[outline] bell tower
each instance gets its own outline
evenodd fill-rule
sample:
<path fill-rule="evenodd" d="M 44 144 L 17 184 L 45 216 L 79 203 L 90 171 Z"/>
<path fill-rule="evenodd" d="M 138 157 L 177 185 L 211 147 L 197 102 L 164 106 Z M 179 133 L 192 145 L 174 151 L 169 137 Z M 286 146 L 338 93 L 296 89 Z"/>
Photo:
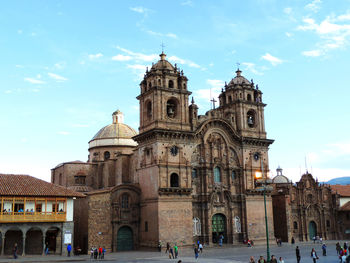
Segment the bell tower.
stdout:
<path fill-rule="evenodd" d="M 139 132 L 142 133 L 156 128 L 159 129 L 167 129 L 189 131 L 190 127 L 189 113 L 188 96 L 192 93 L 187 90 L 187 84 L 188 78 L 184 76 L 183 71 L 174 66 L 166 60 L 166 55 L 162 52 L 160 55 L 160 59 L 157 63 L 152 65 L 151 69 L 146 71 L 143 79 L 140 84 L 141 93 L 137 98 L 140 104 L 140 123 Z"/>
<path fill-rule="evenodd" d="M 193 102 L 189 107 L 189 92 L 187 88 L 187 78 L 180 69 L 170 63 L 166 60 L 166 56 L 162 51 L 159 61 L 146 71 L 144 78 L 140 84 L 141 93 L 137 98 L 140 104 L 140 121 L 139 134 L 132 138 L 137 141 L 137 159 L 135 163 L 136 177 L 142 190 L 141 203 L 141 227 L 147 230 L 140 232 L 140 241 L 142 246 L 156 247 L 159 241 L 164 242 L 170 241 L 183 245 L 192 245 L 192 232 L 187 230 L 192 228 L 192 206 L 191 155 L 195 144 L 194 137 L 193 125 L 197 116 L 197 108 Z"/>

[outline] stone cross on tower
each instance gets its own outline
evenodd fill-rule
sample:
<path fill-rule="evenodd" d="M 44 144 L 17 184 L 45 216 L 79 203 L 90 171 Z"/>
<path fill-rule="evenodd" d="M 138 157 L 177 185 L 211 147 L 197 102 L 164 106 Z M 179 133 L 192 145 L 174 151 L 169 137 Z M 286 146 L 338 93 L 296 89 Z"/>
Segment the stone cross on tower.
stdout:
<path fill-rule="evenodd" d="M 215 102 L 217 102 L 217 99 L 216 101 L 214 97 L 212 100 L 210 100 L 213 104 L 213 109 L 215 109 Z"/>
<path fill-rule="evenodd" d="M 161 45 L 160 45 L 162 48 L 162 53 L 164 53 L 164 49 L 165 45 L 164 46 L 163 41 Z"/>

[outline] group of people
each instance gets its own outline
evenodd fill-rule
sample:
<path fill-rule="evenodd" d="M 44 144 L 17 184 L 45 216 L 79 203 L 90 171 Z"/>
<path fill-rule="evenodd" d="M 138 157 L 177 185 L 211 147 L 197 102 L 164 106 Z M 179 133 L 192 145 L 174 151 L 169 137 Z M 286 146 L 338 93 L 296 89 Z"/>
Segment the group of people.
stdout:
<path fill-rule="evenodd" d="M 343 246 L 342 247 L 338 241 L 336 244 L 336 247 L 337 255 L 339 255 L 340 263 L 349 263 L 350 261 L 350 255 L 349 250 L 348 252 L 349 247 L 347 243 L 348 242 L 344 242 Z"/>
<path fill-rule="evenodd" d="M 166 245 L 166 249 L 165 253 L 169 255 L 169 259 L 176 259 L 178 256 L 178 252 L 179 252 L 177 244 L 175 243 L 173 247 L 171 246 L 169 242 L 168 241 Z"/>
<path fill-rule="evenodd" d="M 91 247 L 90 252 L 90 260 L 95 259 L 95 260 L 100 259 L 104 259 L 104 255 L 106 251 L 104 247 L 99 246 L 98 248 L 96 247 Z"/>
<path fill-rule="evenodd" d="M 194 244 L 193 247 L 194 245 L 194 251 L 195 259 L 198 259 L 199 255 L 199 253 L 202 253 L 203 251 L 203 243 L 202 245 L 198 239 L 197 244 L 198 245 Z"/>
<path fill-rule="evenodd" d="M 265 263 L 267 262 L 263 256 L 260 256 L 258 260 L 256 262 L 253 256 L 251 256 L 250 259 L 249 263 Z M 284 263 L 284 261 L 282 257 L 279 257 L 278 261 L 276 257 L 274 256 L 276 255 L 271 255 L 270 263 Z"/>

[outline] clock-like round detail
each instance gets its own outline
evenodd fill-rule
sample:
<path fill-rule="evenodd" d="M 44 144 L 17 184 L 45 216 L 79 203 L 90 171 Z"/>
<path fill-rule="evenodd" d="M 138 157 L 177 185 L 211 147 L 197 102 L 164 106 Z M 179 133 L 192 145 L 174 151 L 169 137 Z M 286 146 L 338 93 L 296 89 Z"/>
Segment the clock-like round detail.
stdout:
<path fill-rule="evenodd" d="M 178 147 L 176 146 L 172 146 L 170 149 L 170 153 L 174 156 L 176 156 L 178 153 Z"/>
<path fill-rule="evenodd" d="M 259 160 L 260 154 L 258 152 L 254 153 L 254 157 L 253 155 L 255 161 Z"/>

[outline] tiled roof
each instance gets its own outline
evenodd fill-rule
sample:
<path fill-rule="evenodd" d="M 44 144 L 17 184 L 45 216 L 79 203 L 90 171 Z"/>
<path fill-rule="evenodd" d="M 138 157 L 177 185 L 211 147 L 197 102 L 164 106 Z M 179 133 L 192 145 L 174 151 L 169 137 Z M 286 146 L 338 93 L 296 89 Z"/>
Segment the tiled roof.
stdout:
<path fill-rule="evenodd" d="M 350 185 L 340 185 L 336 184 L 338 185 L 330 185 L 331 188 L 333 193 L 337 193 L 342 197 L 350 197 Z"/>
<path fill-rule="evenodd" d="M 349 201 L 346 203 L 341 207 L 340 208 L 339 210 L 342 211 L 350 211 L 350 201 Z"/>
<path fill-rule="evenodd" d="M 61 186 L 47 182 L 37 178 L 27 175 L 1 174 L 0 175 L 0 196 L 34 196 L 57 197 L 84 197 L 84 195 Z"/>

